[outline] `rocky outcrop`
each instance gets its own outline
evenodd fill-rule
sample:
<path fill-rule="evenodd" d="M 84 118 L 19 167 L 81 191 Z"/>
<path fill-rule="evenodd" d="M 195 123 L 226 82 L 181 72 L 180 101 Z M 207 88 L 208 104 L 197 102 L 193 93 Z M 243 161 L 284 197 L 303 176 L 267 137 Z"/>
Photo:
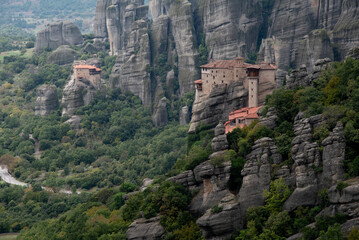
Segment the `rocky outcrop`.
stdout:
<path fill-rule="evenodd" d="M 277 111 L 274 107 L 270 107 L 267 112 L 265 116 L 262 116 L 259 121 L 259 123 L 273 130 L 277 125 L 277 121 L 278 115 Z"/>
<path fill-rule="evenodd" d="M 282 161 L 282 157 L 277 151 L 274 141 L 270 138 L 263 138 L 258 140 L 257 140 L 252 148 L 252 152 L 246 156 L 246 162 L 243 169 L 241 173 L 243 177 L 243 181 L 242 186 L 239 193 L 239 201 L 241 206 L 242 216 L 245 216 L 245 212 L 249 207 L 265 205 L 264 204 L 263 190 L 269 190 L 271 178 L 272 171 L 271 164 L 280 164 Z"/>
<path fill-rule="evenodd" d="M 331 61 L 329 58 L 319 59 L 315 62 L 313 67 L 311 71 L 309 72 L 306 67 L 307 66 L 303 65 L 298 69 L 292 71 L 287 81 L 286 88 L 291 89 L 293 89 L 297 87 L 302 87 L 311 86 L 316 79 L 317 81 L 319 77 L 322 72 L 323 71 L 327 70 L 330 65 Z"/>
<path fill-rule="evenodd" d="M 73 73 L 69 80 L 66 84 L 63 89 L 62 104 L 63 108 L 62 111 L 62 115 L 67 115 L 72 116 L 75 110 L 83 106 L 87 106 L 95 96 L 98 90 L 102 89 L 102 84 L 101 80 L 99 81 L 91 81 L 87 79 L 76 79 Z M 95 66 L 98 64 L 98 59 L 94 58 L 83 62 L 87 64 Z"/>
<path fill-rule="evenodd" d="M 197 41 L 195 30 L 193 14 L 193 7 L 191 1 L 185 0 L 151 0 L 150 3 L 151 14 L 154 22 L 152 30 L 152 34 L 154 37 L 154 50 L 157 54 L 164 53 L 170 54 L 172 53 L 177 55 L 178 78 L 180 89 L 180 93 L 181 95 L 194 89 L 193 81 L 199 77 L 198 70 L 195 63 L 198 54 L 196 41 Z M 173 61 L 171 55 L 169 55 L 169 62 Z M 172 50 L 171 42 L 175 46 Z"/>
<path fill-rule="evenodd" d="M 358 60 L 359 60 L 359 47 L 355 47 L 351 49 L 350 50 L 347 55 L 346 57 L 350 57 L 355 59 Z"/>
<path fill-rule="evenodd" d="M 238 230 L 241 226 L 241 215 L 237 213 L 239 213 L 240 205 L 239 205 L 235 195 L 228 193 L 214 208 L 207 210 L 205 214 L 196 221 L 196 222 L 201 229 L 204 237 L 208 240 L 223 239 L 228 239 L 237 228 Z"/>
<path fill-rule="evenodd" d="M 153 91 L 151 88 L 151 81 L 149 73 L 149 68 L 151 64 L 151 59 L 150 40 L 148 32 L 148 19 L 147 12 L 143 10 L 149 7 L 143 5 L 143 0 L 132 1 L 128 0 L 126 1 L 121 1 L 107 7 L 106 14 L 106 24 L 110 46 L 110 54 L 118 56 L 110 77 L 112 87 L 117 88 L 117 87 L 121 88 L 124 92 L 129 91 L 140 97 L 140 98 L 145 106 L 151 106 L 152 102 Z"/>
<path fill-rule="evenodd" d="M 227 121 L 229 113 L 235 109 L 239 109 L 246 106 L 247 92 L 241 83 L 233 83 L 227 86 L 223 85 L 219 86 L 212 91 L 209 96 L 199 97 L 194 102 L 192 110 L 192 117 L 189 132 L 193 133 L 200 124 L 201 123 L 215 126 L 218 122 L 223 122 Z"/>
<path fill-rule="evenodd" d="M 216 127 L 215 130 L 215 136 L 212 140 L 212 142 L 211 146 L 213 151 L 216 152 L 222 151 L 228 149 L 228 144 L 227 137 L 225 133 L 225 127 L 221 121 Z"/>
<path fill-rule="evenodd" d="M 167 97 L 166 99 L 165 97 L 161 99 L 156 108 L 155 111 L 154 115 L 152 116 L 152 120 L 155 126 L 157 127 L 161 127 L 167 125 L 168 121 L 167 103 Z"/>
<path fill-rule="evenodd" d="M 135 220 L 129 227 L 126 233 L 127 237 L 128 240 L 160 240 L 164 238 L 165 233 L 165 229 L 159 224 L 160 217 L 154 217 L 156 218 L 146 219 L 143 218 Z"/>
<path fill-rule="evenodd" d="M 42 30 L 37 34 L 35 48 L 35 53 L 41 53 L 45 48 L 56 49 L 62 45 L 78 45 L 83 43 L 83 38 L 79 28 L 74 23 L 68 22 L 57 22 L 48 25 Z"/>
<path fill-rule="evenodd" d="M 72 115 L 74 116 L 70 116 L 72 117 L 65 122 L 65 123 L 69 124 L 73 129 L 80 129 L 80 125 L 82 120 L 82 117 L 78 115 Z"/>
<path fill-rule="evenodd" d="M 316 142 L 312 142 L 312 137 L 313 129 L 318 126 L 323 121 L 321 115 L 314 116 L 310 118 L 305 118 L 303 113 L 300 113 L 295 117 L 294 128 L 295 137 L 292 141 L 292 157 L 294 161 L 295 182 L 296 188 L 289 198 L 285 203 L 283 208 L 286 210 L 292 210 L 299 206 L 315 205 L 320 181 L 319 172 L 321 165 L 321 157 L 318 144 Z"/>
<path fill-rule="evenodd" d="M 108 37 L 108 35 L 106 23 L 107 22 L 106 13 L 107 7 L 108 7 L 112 4 L 112 0 L 98 0 L 97 2 L 96 9 L 94 25 L 94 36 L 96 41 L 105 41 Z"/>
<path fill-rule="evenodd" d="M 185 107 L 182 107 L 180 112 L 179 121 L 180 125 L 185 125 L 189 123 L 190 122 L 190 118 L 189 107 L 187 106 L 183 106 Z"/>
<path fill-rule="evenodd" d="M 324 187 L 329 187 L 338 182 L 344 180 L 344 171 L 345 149 L 345 142 L 343 126 L 342 122 L 338 122 L 336 126 L 330 136 L 323 140 L 322 145 L 324 146 L 322 160 L 323 158 L 323 170 L 322 179 Z"/>
<path fill-rule="evenodd" d="M 48 56 L 48 63 L 61 65 L 72 64 L 74 60 L 75 60 L 79 57 L 79 53 L 73 49 L 66 45 L 65 46 L 61 46 L 58 48 Z"/>
<path fill-rule="evenodd" d="M 35 105 L 35 115 L 39 115 L 44 116 L 49 114 L 53 111 L 58 109 L 59 105 L 59 101 L 56 86 L 52 85 L 43 85 L 39 87 L 38 87 L 36 91 L 37 97 Z"/>

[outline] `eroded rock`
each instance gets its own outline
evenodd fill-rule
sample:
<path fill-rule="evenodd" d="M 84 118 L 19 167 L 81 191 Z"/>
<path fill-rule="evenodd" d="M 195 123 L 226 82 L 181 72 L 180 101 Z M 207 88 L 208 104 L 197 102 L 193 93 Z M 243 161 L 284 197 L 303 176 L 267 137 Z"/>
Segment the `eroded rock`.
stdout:
<path fill-rule="evenodd" d="M 37 97 L 35 105 L 35 115 L 39 115 L 44 116 L 49 114 L 53 111 L 58 109 L 59 105 L 59 101 L 56 86 L 52 85 L 41 85 L 36 91 Z"/>
<path fill-rule="evenodd" d="M 70 22 L 57 22 L 48 25 L 42 30 L 37 34 L 35 46 L 35 53 L 41 53 L 45 48 L 56 49 L 62 45 L 78 45 L 83 43 L 83 38 L 79 28 L 74 23 Z"/>
<path fill-rule="evenodd" d="M 126 233 L 127 237 L 128 240 L 162 240 L 165 234 L 165 229 L 159 224 L 160 217 L 154 217 L 156 218 L 147 219 L 143 218 L 135 220 L 129 227 Z"/>

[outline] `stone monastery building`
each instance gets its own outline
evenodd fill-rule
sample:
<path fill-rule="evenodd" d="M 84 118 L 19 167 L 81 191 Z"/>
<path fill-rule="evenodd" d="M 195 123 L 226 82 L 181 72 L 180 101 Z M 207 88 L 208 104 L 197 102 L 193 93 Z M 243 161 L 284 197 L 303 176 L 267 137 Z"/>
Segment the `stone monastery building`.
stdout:
<path fill-rule="evenodd" d="M 91 65 L 86 64 L 85 61 L 75 61 L 73 67 L 74 74 L 75 80 L 89 80 L 94 86 L 98 86 L 101 82 L 101 69 Z"/>
<path fill-rule="evenodd" d="M 248 98 L 247 107 L 256 107 L 264 103 L 266 95 L 272 92 L 276 85 L 276 71 L 277 67 L 275 65 L 263 62 L 259 65 L 254 65 L 245 63 L 243 57 L 239 57 L 234 60 L 224 60 L 212 61 L 205 65 L 201 66 L 201 79 L 196 81 L 195 80 L 196 92 L 196 98 L 206 95 L 209 95 L 211 91 L 219 85 L 228 84 L 239 81 L 243 83 L 244 88 L 248 90 Z"/>

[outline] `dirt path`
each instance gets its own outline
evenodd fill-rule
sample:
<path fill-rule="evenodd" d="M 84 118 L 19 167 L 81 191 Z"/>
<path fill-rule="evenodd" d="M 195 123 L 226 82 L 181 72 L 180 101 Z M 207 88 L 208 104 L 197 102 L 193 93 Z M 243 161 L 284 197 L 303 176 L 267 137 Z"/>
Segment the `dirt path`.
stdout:
<path fill-rule="evenodd" d="M 41 157 L 42 152 L 39 149 L 39 140 L 34 138 L 32 134 L 29 134 L 29 138 L 35 141 L 34 150 L 35 150 L 34 154 L 33 154 L 35 158 L 40 159 Z"/>
<path fill-rule="evenodd" d="M 2 180 L 8 183 L 13 185 L 24 186 L 30 186 L 26 183 L 24 183 L 19 181 L 14 178 L 9 174 L 8 169 L 6 166 L 2 165 L 0 167 L 0 176 Z"/>

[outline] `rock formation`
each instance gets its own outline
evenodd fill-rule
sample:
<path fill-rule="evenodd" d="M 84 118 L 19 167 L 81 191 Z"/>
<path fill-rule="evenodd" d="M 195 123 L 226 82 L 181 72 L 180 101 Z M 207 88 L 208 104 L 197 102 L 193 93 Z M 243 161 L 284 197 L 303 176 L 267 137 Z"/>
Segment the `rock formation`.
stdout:
<path fill-rule="evenodd" d="M 167 125 L 168 121 L 167 103 L 167 97 L 166 99 L 165 97 L 161 99 L 156 108 L 155 111 L 154 115 L 152 116 L 152 120 L 155 126 L 160 127 Z"/>
<path fill-rule="evenodd" d="M 36 91 L 37 97 L 35 105 L 35 115 L 39 115 L 43 116 L 47 115 L 51 113 L 51 111 L 57 110 L 59 105 L 59 101 L 56 86 L 52 85 L 43 85 L 39 87 L 38 87 Z"/>
<path fill-rule="evenodd" d="M 219 122 L 223 122 L 227 121 L 229 113 L 233 111 L 234 109 L 238 109 L 246 106 L 247 92 L 241 83 L 236 82 L 227 86 L 220 86 L 211 92 L 208 97 L 199 98 L 195 100 L 192 111 L 192 116 L 191 123 L 189 131 L 191 133 L 195 131 L 196 127 L 200 125 L 200 123 L 204 124 L 213 125 L 213 126 Z"/>
<path fill-rule="evenodd" d="M 227 137 L 225 133 L 225 127 L 221 121 L 216 127 L 215 130 L 215 136 L 212 140 L 212 142 L 211 146 L 214 153 L 228 149 L 228 144 Z"/>
<path fill-rule="evenodd" d="M 272 108 L 269 108 L 265 116 L 262 116 L 258 122 L 265 126 L 273 130 L 277 125 L 277 121 L 278 115 L 277 110 L 275 108 L 271 107 Z"/>
<path fill-rule="evenodd" d="M 62 115 L 67 115 L 72 116 L 76 109 L 89 104 L 96 94 L 98 90 L 100 90 L 102 86 L 101 80 L 97 81 L 91 81 L 88 79 L 83 78 L 77 79 L 75 77 L 73 73 L 70 78 L 66 84 L 63 89 L 62 104 L 63 108 Z M 81 64 L 86 64 L 95 66 L 99 64 L 98 59 L 94 58 L 92 59 L 88 59 Z"/>
<path fill-rule="evenodd" d="M 83 43 L 83 38 L 79 28 L 74 23 L 68 22 L 57 22 L 48 25 L 42 30 L 37 34 L 35 48 L 35 52 L 39 54 L 46 48 L 55 49 L 62 45 L 78 45 Z"/>
<path fill-rule="evenodd" d="M 246 162 L 244 167 L 241 173 L 243 177 L 243 181 L 242 186 L 239 193 L 239 201 L 241 206 L 242 216 L 245 216 L 246 210 L 250 207 L 255 206 L 259 206 L 264 205 L 263 191 L 269 189 L 271 178 L 272 171 L 271 164 L 280 164 L 282 161 L 282 157 L 277 151 L 274 141 L 270 138 L 263 138 L 256 141 L 252 147 L 252 152 L 246 156 Z"/>
<path fill-rule="evenodd" d="M 112 87 L 121 88 L 124 92 L 129 91 L 140 97 L 145 106 L 151 106 L 152 102 L 152 96 L 151 81 L 149 73 L 149 69 L 151 62 L 150 40 L 148 32 L 148 7 L 143 5 L 143 0 L 132 1 L 128 0 L 114 3 L 106 8 L 106 27 L 110 44 L 110 54 L 118 56 L 111 75 L 111 81 Z"/>
<path fill-rule="evenodd" d="M 312 137 L 313 129 L 321 123 L 322 119 L 321 115 L 314 116 L 310 118 L 304 118 L 304 113 L 300 113 L 295 117 L 294 128 L 295 137 L 292 141 L 292 157 L 295 163 L 294 164 L 296 183 L 296 187 L 293 193 L 285 203 L 283 209 L 292 210 L 301 205 L 314 205 L 316 202 L 316 196 L 318 191 L 319 179 L 319 169 L 321 165 L 321 157 L 318 144 L 316 142 L 312 142 Z"/>
<path fill-rule="evenodd" d="M 131 224 L 128 229 L 126 233 L 127 237 L 128 240 L 141 240 L 145 239 L 148 240 L 162 240 L 165 234 L 165 229 L 161 226 L 159 222 L 160 218 L 158 217 L 154 217 L 156 218 L 147 219 L 141 218 L 143 219 L 138 219 Z"/>
<path fill-rule="evenodd" d="M 323 71 L 327 70 L 331 62 L 332 61 L 328 58 L 323 58 L 325 59 L 319 59 L 315 62 L 311 72 L 308 71 L 306 66 L 304 65 L 303 65 L 298 69 L 292 71 L 287 81 L 286 88 L 291 89 L 302 86 L 311 86 L 313 83 L 313 81 L 318 80 L 319 77 L 322 72 Z"/>
<path fill-rule="evenodd" d="M 184 108 L 183 106 L 180 112 L 179 121 L 180 125 L 185 125 L 189 123 L 190 119 L 189 107 L 188 106 L 184 106 Z"/>
<path fill-rule="evenodd" d="M 344 172 L 345 148 L 345 142 L 343 124 L 339 121 L 330 136 L 323 140 L 322 145 L 324 146 L 322 159 L 323 161 L 323 170 L 322 179 L 324 187 L 329 187 L 338 182 L 344 180 Z"/>
<path fill-rule="evenodd" d="M 68 46 L 66 44 L 65 46 L 61 46 L 58 48 L 48 56 L 48 63 L 61 65 L 72 64 L 74 60 L 75 60 L 79 57 L 79 53 Z"/>

